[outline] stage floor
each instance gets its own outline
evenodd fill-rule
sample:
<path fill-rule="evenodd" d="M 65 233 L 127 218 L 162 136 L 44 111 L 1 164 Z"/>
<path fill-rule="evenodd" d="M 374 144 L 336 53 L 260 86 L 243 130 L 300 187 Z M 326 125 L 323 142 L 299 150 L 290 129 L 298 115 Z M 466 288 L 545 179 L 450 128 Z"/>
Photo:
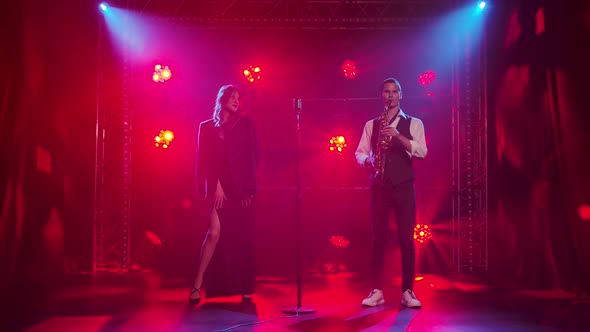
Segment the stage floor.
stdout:
<path fill-rule="evenodd" d="M 357 276 L 350 274 L 316 275 L 307 277 L 303 290 L 303 306 L 316 309 L 316 313 L 290 317 L 283 314 L 282 309 L 296 305 L 296 285 L 292 282 L 276 278 L 259 277 L 253 303 L 242 304 L 239 297 L 222 298 L 208 301 L 196 307 L 187 306 L 188 288 L 185 281 L 164 279 L 150 272 L 102 273 L 70 276 L 65 287 L 48 297 L 36 297 L 33 291 L 14 295 L 12 303 L 4 302 L 3 311 L 10 316 L 0 330 L 7 331 L 227 331 L 454 331 L 462 332 L 497 331 L 521 332 L 526 331 L 590 331 L 590 302 L 563 291 L 521 291 L 502 289 L 492 289 L 473 281 L 452 281 L 446 278 L 429 275 L 421 276 L 415 285 L 415 292 L 424 305 L 420 310 L 400 308 L 399 280 L 391 280 L 392 286 L 385 290 L 386 305 L 373 308 L 362 308 L 359 303 L 369 292 Z M 269 320 L 255 325 L 231 328 L 241 324 L 254 323 Z"/>

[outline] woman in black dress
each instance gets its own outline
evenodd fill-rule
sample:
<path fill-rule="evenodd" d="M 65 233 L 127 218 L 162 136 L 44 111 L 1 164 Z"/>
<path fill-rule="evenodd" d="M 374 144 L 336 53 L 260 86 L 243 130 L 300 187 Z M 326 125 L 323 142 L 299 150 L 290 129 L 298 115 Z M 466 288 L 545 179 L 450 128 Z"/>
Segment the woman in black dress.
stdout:
<path fill-rule="evenodd" d="M 252 119 L 241 112 L 240 105 L 240 90 L 231 84 L 220 88 L 217 97 L 212 119 L 202 122 L 199 127 L 196 175 L 198 197 L 206 198 L 210 205 L 209 218 L 209 228 L 201 249 L 200 262 L 189 300 L 191 304 L 199 304 L 201 297 L 201 287 L 205 288 L 207 298 L 242 294 L 242 301 L 251 301 L 251 295 L 254 291 L 255 279 L 254 263 L 255 249 L 255 196 L 257 189 L 256 170 L 259 158 L 257 137 Z"/>

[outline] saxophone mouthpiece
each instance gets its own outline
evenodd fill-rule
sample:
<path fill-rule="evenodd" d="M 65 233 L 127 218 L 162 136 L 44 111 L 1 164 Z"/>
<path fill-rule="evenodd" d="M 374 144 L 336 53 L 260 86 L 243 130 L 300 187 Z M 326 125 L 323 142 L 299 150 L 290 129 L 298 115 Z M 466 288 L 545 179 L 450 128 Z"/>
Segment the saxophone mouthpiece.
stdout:
<path fill-rule="evenodd" d="M 387 105 L 385 106 L 385 110 L 387 110 L 393 107 L 393 100 L 391 99 L 389 99 Z"/>

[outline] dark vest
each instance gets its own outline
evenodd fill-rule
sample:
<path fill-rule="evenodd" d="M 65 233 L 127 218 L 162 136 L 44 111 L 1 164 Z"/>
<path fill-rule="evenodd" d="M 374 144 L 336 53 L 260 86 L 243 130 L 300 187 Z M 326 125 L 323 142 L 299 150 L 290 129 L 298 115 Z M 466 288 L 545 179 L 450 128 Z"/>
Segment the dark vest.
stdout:
<path fill-rule="evenodd" d="M 408 154 L 401 142 L 394 138 L 392 141 L 392 146 L 388 151 L 383 154 L 383 159 L 385 163 L 383 178 L 383 182 L 386 184 L 395 185 L 414 180 L 415 178 L 414 171 L 412 165 L 412 159 Z M 400 134 L 411 140 L 413 139 L 410 130 L 411 117 L 406 115 L 400 115 L 398 125 L 396 127 Z M 380 127 L 379 118 L 373 119 L 373 128 L 371 140 L 372 151 L 377 151 L 377 140 Z"/>

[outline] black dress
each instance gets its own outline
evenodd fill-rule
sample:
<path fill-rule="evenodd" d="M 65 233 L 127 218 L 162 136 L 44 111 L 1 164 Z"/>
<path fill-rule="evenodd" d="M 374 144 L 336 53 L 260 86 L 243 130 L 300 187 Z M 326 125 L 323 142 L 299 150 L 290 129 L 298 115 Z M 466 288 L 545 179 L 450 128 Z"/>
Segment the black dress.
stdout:
<path fill-rule="evenodd" d="M 205 274 L 203 285 L 208 298 L 215 297 L 254 293 L 255 277 L 255 188 L 249 188 L 243 183 L 251 183 L 251 178 L 245 181 L 242 177 L 256 175 L 252 171 L 244 173 L 243 169 L 248 161 L 243 159 L 257 158 L 257 152 L 256 139 L 251 137 L 249 133 L 254 131 L 246 127 L 252 126 L 251 120 L 243 118 L 226 126 L 204 129 L 202 124 L 201 129 L 208 132 L 208 141 L 203 141 L 204 133 L 200 133 L 200 145 L 207 144 L 208 151 L 207 156 L 199 155 L 210 158 L 207 164 L 207 182 L 217 182 L 212 180 L 218 179 L 227 198 L 218 214 L 220 221 L 220 238 Z M 250 153 L 237 156 L 243 160 L 236 160 L 235 147 L 236 143 L 246 149 L 251 149 Z M 242 207 L 241 200 L 252 197 L 252 203 L 246 207 Z M 210 185 L 211 190 L 207 190 L 207 196 L 212 197 L 215 192 L 214 187 Z"/>

